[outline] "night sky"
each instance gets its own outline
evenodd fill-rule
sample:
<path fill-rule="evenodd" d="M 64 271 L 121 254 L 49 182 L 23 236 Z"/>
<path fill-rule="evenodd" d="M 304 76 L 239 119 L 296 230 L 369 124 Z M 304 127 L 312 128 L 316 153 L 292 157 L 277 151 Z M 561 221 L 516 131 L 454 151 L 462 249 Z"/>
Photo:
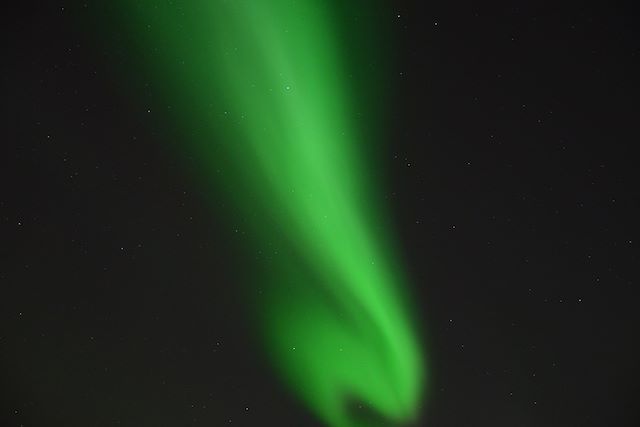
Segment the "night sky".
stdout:
<path fill-rule="evenodd" d="M 429 377 L 420 426 L 443 427 L 630 427 L 640 424 L 639 305 L 640 179 L 636 146 L 640 140 L 640 39 L 638 6 L 633 2 L 488 2 L 397 1 L 375 6 L 391 32 L 384 48 L 391 52 L 387 102 L 389 129 L 379 150 L 384 195 L 408 271 Z M 96 18 L 94 2 L 51 2 L 14 4 L 5 9 L 2 66 L 3 121 L 0 168 L 0 426 L 322 426 L 276 377 L 252 334 L 252 318 L 241 289 L 252 261 L 265 255 L 252 245 L 241 216 L 235 217 L 229 199 L 198 177 L 203 166 L 185 150 L 175 150 L 183 131 L 157 110 L 159 91 L 140 70 L 127 82 L 114 70 L 127 65 L 125 39 L 115 29 L 108 44 L 86 24 Z M 344 7 L 345 22 L 359 19 L 358 8 Z"/>

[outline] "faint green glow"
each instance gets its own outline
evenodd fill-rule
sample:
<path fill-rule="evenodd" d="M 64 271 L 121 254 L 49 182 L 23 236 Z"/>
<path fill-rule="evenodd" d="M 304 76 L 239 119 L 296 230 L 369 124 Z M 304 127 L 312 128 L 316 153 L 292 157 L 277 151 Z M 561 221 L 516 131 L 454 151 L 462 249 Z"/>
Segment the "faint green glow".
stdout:
<path fill-rule="evenodd" d="M 386 213 L 368 154 L 373 144 L 362 137 L 368 132 L 355 117 L 370 106 L 360 104 L 350 84 L 348 66 L 331 11 L 339 3 L 317 0 L 208 0 L 174 1 L 146 0 L 120 3 L 125 31 L 132 35 L 146 71 L 165 86 L 164 100 L 172 104 L 170 116 L 180 124 L 189 143 L 185 146 L 201 158 L 217 186 L 231 192 L 234 203 L 252 223 L 256 247 L 276 247 L 280 250 L 256 265 L 255 286 L 264 290 L 255 306 L 266 353 L 289 386 L 321 420 L 332 427 L 360 426 L 346 403 L 350 400 L 362 402 L 390 419 L 400 422 L 414 419 L 421 403 L 424 378 L 423 359 L 402 293 L 406 283 L 395 259 L 397 253 L 385 222 Z"/>

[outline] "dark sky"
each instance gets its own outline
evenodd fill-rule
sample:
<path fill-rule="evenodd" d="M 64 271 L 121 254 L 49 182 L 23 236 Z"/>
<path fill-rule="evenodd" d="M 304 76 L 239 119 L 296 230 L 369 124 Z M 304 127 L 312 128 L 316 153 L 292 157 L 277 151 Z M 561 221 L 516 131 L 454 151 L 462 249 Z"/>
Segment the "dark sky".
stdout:
<path fill-rule="evenodd" d="M 390 87 L 394 93 L 389 120 L 393 127 L 382 156 L 390 191 L 382 196 L 389 202 L 411 276 L 429 358 L 430 392 L 421 425 L 436 427 L 630 427 L 640 424 L 640 346 L 638 342 L 640 175 L 636 145 L 640 142 L 640 51 L 639 8 L 632 2 L 500 2 L 400 1 L 387 8 L 395 66 Z M 319 426 L 276 380 L 250 337 L 247 310 L 237 290 L 246 264 L 245 238 L 219 214 L 227 202 L 194 179 L 192 160 L 169 149 L 179 130 L 145 111 L 154 98 L 153 87 L 129 96 L 107 65 L 123 54 L 117 46 L 106 49 L 80 23 L 91 14 L 92 2 L 24 2 L 4 10 L 2 71 L 3 127 L 0 162 L 0 426 Z"/>

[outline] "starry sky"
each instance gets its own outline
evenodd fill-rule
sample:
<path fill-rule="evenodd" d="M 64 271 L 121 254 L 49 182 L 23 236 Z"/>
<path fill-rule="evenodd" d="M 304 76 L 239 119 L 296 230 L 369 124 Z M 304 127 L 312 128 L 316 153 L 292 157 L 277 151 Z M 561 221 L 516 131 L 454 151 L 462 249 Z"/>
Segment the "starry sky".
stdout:
<path fill-rule="evenodd" d="M 375 12 L 390 30 L 383 44 L 388 63 L 370 65 L 388 71 L 388 128 L 378 152 L 384 194 L 406 265 L 429 370 L 428 391 L 418 426 L 442 427 L 635 426 L 639 421 L 640 376 L 638 335 L 640 176 L 637 165 L 640 57 L 639 10 L 633 1 L 610 3 L 393 1 L 375 3 Z M 51 1 L 5 8 L 2 69 L 3 131 L 0 159 L 0 426 L 322 426 L 277 378 L 251 334 L 251 317 L 240 289 L 251 261 L 267 255 L 253 245 L 242 217 L 229 215 L 229 198 L 199 181 L 202 165 L 190 153 L 173 149 L 183 131 L 159 110 L 159 89 L 140 72 L 127 83 L 114 70 L 127 63 L 125 36 L 115 31 L 107 44 L 86 24 L 95 18 L 96 2 Z M 343 12 L 347 24 L 368 15 L 346 6 Z"/>

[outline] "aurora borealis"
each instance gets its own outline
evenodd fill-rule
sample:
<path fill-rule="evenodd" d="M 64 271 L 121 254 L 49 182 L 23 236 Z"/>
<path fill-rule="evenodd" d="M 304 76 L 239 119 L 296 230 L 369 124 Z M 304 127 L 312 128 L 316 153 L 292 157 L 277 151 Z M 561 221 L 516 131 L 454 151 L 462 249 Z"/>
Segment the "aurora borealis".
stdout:
<path fill-rule="evenodd" d="M 638 2 L 595 3 L 374 0 L 59 0 L 9 3 L 4 7 L 0 172 L 0 427 L 568 427 L 637 427 L 640 347 L 638 340 L 640 176 L 636 151 L 640 64 Z"/>
<path fill-rule="evenodd" d="M 145 1 L 120 6 L 131 18 L 127 24 L 140 40 L 141 52 L 153 52 L 144 68 L 168 87 L 166 102 L 177 106 L 169 117 L 187 130 L 182 145 L 202 159 L 217 187 L 242 182 L 247 193 L 234 195 L 234 202 L 253 216 L 256 247 L 274 245 L 279 251 L 267 262 L 247 267 L 261 272 L 245 286 L 264 289 L 264 294 L 255 301 L 256 319 L 268 355 L 283 378 L 312 411 L 329 426 L 344 427 L 360 425 L 351 408 L 362 404 L 389 422 L 409 422 L 419 414 L 424 378 L 423 360 L 404 294 L 406 284 L 386 222 L 384 204 L 379 201 L 378 183 L 367 160 L 374 145 L 364 139 L 356 113 L 366 108 L 350 88 L 348 68 L 337 35 L 330 2 L 312 0 L 232 1 L 171 2 Z M 216 176 L 223 158 L 232 162 L 224 177 Z M 205 124 L 196 138 L 188 135 L 193 122 Z M 186 112 L 180 105 L 190 105 Z"/>

